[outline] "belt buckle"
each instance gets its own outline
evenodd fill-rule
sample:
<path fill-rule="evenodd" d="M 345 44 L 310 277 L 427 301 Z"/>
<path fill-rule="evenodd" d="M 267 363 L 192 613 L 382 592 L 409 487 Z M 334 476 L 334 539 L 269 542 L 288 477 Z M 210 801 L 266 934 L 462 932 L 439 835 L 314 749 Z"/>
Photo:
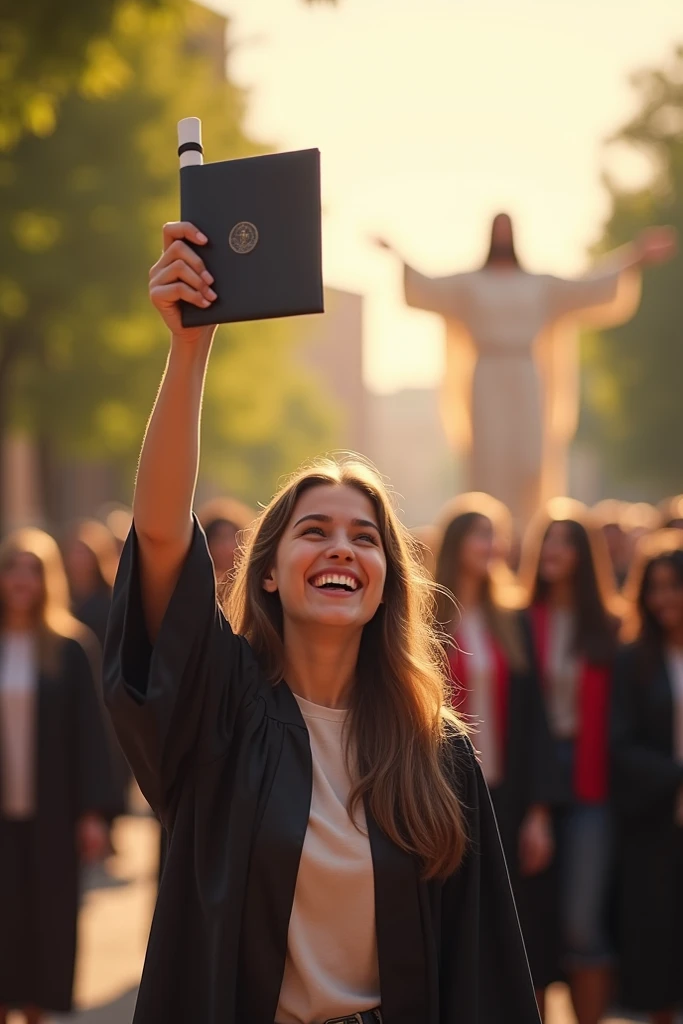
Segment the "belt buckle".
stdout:
<path fill-rule="evenodd" d="M 324 1024 L 363 1024 L 363 1019 L 360 1013 L 355 1013 L 353 1014 L 327 1020 Z M 381 1018 L 378 1023 L 381 1024 Z"/>
<path fill-rule="evenodd" d="M 363 1019 L 363 1015 L 359 1012 L 349 1015 L 330 1019 L 324 1022 L 324 1024 L 364 1024 Z M 375 1009 L 365 1012 L 372 1014 L 377 1024 L 383 1024 L 383 1018 L 380 1010 Z"/>

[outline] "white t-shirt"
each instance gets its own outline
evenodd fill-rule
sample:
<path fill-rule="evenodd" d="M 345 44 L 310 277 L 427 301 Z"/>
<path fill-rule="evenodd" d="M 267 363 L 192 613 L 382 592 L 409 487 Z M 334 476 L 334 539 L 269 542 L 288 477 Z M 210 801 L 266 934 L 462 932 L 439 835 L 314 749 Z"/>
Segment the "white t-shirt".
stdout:
<path fill-rule="evenodd" d="M 289 927 L 286 963 L 275 1024 L 317 1024 L 328 1019 L 374 1008 L 381 1004 L 375 924 L 374 879 L 370 846 L 362 805 L 356 812 L 359 830 L 349 817 L 346 804 L 352 787 L 344 758 L 343 729 L 348 712 L 319 706 L 296 696 L 310 736 L 313 768 L 312 802 L 308 826 L 303 845 Z"/>
<path fill-rule="evenodd" d="M 503 773 L 500 745 L 497 728 L 494 692 L 496 669 L 488 627 L 482 609 L 472 608 L 464 611 L 458 630 L 458 640 L 467 660 L 468 710 L 472 717 L 477 731 L 474 741 L 484 776 L 489 787 L 495 787 L 502 781 Z"/>
<path fill-rule="evenodd" d="M 2 784 L 1 801 L 2 813 L 5 818 L 16 820 L 30 819 L 35 814 L 36 734 L 37 692 L 38 670 L 35 637 L 30 633 L 8 633 L 0 636 L 0 748 L 2 756 L 1 771 Z"/>
<path fill-rule="evenodd" d="M 552 609 L 550 616 L 549 645 L 547 671 L 547 691 L 546 702 L 549 726 L 553 736 L 558 739 L 574 739 L 578 733 L 579 721 L 578 691 L 580 672 L 580 662 L 572 649 L 575 626 L 575 617 L 571 610 L 562 608 Z"/>

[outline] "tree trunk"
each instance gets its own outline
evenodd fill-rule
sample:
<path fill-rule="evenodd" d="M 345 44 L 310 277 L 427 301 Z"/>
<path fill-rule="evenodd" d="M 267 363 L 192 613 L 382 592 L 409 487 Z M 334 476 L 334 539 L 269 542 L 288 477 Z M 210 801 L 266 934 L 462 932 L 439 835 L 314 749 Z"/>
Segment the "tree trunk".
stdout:
<path fill-rule="evenodd" d="M 41 431 L 36 441 L 40 482 L 40 492 L 47 530 L 53 534 L 59 529 L 63 519 L 63 504 L 62 485 L 59 461 L 51 439 L 46 433 Z"/>

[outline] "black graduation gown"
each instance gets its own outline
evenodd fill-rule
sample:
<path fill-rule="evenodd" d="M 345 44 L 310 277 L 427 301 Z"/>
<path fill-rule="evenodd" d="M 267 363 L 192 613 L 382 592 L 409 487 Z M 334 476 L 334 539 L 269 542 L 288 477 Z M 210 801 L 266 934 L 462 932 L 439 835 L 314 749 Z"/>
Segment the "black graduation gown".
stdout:
<path fill-rule="evenodd" d="M 663 658 L 657 658 L 650 672 L 638 644 L 621 650 L 616 666 L 612 712 L 612 789 L 618 824 L 618 940 L 621 965 L 622 1002 L 630 1008 L 653 1012 L 683 1002 L 683 830 L 673 824 L 676 794 L 683 785 L 683 767 L 674 760 L 673 743 L 674 708 L 671 681 Z"/>
<path fill-rule="evenodd" d="M 216 602 L 213 568 L 202 531 L 196 525 L 193 542 L 153 650 L 147 639 L 142 614 L 134 531 L 127 541 L 117 579 L 105 655 L 105 696 L 121 741 L 147 799 L 170 831 L 169 851 L 159 893 L 135 1015 L 135 1024 L 273 1024 L 285 962 L 289 919 L 311 800 L 312 768 L 308 734 L 295 699 L 284 681 L 274 688 L 265 679 L 245 638 L 233 635 Z M 468 742 L 458 738 L 449 750 L 449 762 L 465 808 L 472 845 L 460 870 L 443 884 L 420 880 L 417 862 L 394 846 L 368 817 L 375 877 L 377 938 L 383 1013 L 386 1024 L 538 1024 L 538 1015 L 490 798 Z"/>
<path fill-rule="evenodd" d="M 99 588 L 86 598 L 76 603 L 73 609 L 73 615 L 93 633 L 99 644 L 100 656 L 103 649 L 111 603 L 111 589 L 105 585 Z M 110 821 L 126 813 L 128 801 L 127 793 L 131 778 L 131 772 L 114 732 L 109 716 L 105 715 L 105 723 L 111 754 L 112 765 L 116 784 L 118 788 L 118 798 L 110 813 Z M 99 678 L 97 682 L 98 694 L 101 690 Z"/>
<path fill-rule="evenodd" d="M 52 1012 L 71 1011 L 79 895 L 79 865 L 76 844 L 76 823 L 85 812 L 108 814 L 116 798 L 101 702 L 96 689 L 91 660 L 77 640 L 65 639 L 61 643 L 58 673 L 40 673 L 37 691 L 37 733 L 36 814 L 30 826 L 28 854 L 31 862 L 24 875 L 25 886 L 17 886 L 17 880 L 5 868 L 4 858 L 12 853 L 0 843 L 0 922 L 7 924 L 8 919 L 28 915 L 32 946 L 32 963 L 22 978 L 4 976 L 2 965 L 12 962 L 11 953 L 3 954 L 2 942 L 13 942 L 12 928 L 0 929 L 0 1004 L 30 1003 Z"/>
<path fill-rule="evenodd" d="M 91 630 L 103 648 L 111 604 L 111 589 L 106 585 L 99 588 L 87 597 L 77 602 L 74 607 L 73 613 L 76 618 Z"/>
<path fill-rule="evenodd" d="M 540 804 L 552 809 L 557 800 L 559 788 L 554 747 L 548 726 L 544 702 L 536 666 L 528 617 L 520 614 L 520 626 L 524 640 L 528 668 L 524 671 L 511 671 L 509 680 L 506 749 L 503 781 L 492 793 L 493 801 L 521 922 L 524 939 L 535 987 L 544 988 L 558 977 L 559 944 L 555 908 L 555 884 L 552 868 L 530 878 L 522 877 L 519 871 L 518 846 L 520 828 L 529 807 Z"/>

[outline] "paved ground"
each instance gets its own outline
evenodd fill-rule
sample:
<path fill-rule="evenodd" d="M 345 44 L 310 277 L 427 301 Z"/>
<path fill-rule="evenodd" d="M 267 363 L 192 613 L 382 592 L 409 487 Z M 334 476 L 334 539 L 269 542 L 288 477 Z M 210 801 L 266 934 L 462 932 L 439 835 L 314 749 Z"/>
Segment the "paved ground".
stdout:
<path fill-rule="evenodd" d="M 110 865 L 111 874 L 125 884 L 92 890 L 86 897 L 81 919 L 81 941 L 76 990 L 77 1001 L 81 1010 L 71 1024 L 130 1024 L 135 1002 L 136 988 L 142 964 L 155 893 L 158 834 L 156 822 L 146 817 L 128 817 L 118 825 L 115 840 L 118 853 Z M 575 1024 L 564 989 L 559 987 L 550 993 L 548 1024 Z M 67 1024 L 61 1020 L 53 1024 Z"/>
<path fill-rule="evenodd" d="M 76 1003 L 84 1009 L 77 1019 L 84 1024 L 130 1024 L 155 899 L 158 844 L 158 826 L 152 818 L 130 816 L 119 823 L 115 837 L 117 855 L 110 863 L 110 873 L 128 884 L 91 890 L 86 896 L 80 923 L 80 954 L 77 968 Z"/>

